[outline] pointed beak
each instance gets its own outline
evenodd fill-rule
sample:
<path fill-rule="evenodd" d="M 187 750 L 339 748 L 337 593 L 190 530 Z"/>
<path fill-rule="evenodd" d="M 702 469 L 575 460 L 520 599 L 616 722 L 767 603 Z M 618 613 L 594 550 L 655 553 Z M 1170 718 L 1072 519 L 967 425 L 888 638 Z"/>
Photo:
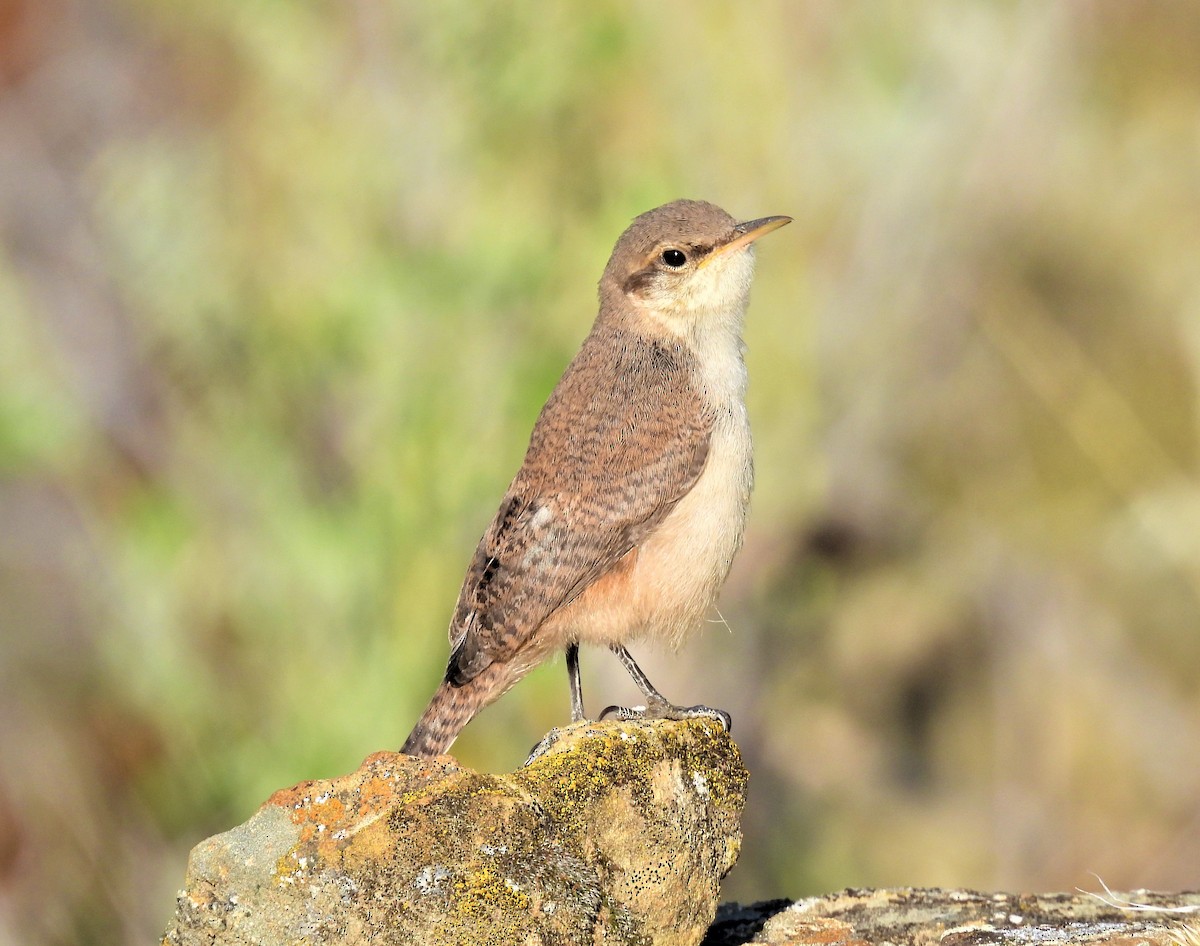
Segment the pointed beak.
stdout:
<path fill-rule="evenodd" d="M 737 224 L 729 241 L 716 247 L 700 264 L 701 267 L 719 257 L 735 251 L 751 243 L 760 237 L 793 221 L 790 216 L 776 215 L 757 219 Z"/>

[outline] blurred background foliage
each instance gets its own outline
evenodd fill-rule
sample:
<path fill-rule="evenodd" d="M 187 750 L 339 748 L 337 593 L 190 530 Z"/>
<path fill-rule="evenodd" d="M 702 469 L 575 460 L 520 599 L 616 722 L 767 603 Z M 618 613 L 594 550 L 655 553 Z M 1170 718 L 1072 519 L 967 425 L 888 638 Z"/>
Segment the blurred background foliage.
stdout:
<path fill-rule="evenodd" d="M 710 631 L 676 655 L 645 655 L 647 671 L 670 696 L 729 708 L 753 775 L 745 845 L 726 897 L 800 896 L 850 885 L 942 885 L 1036 889 L 1112 886 L 1195 887 L 1200 877 L 1200 521 L 1197 396 L 1200 351 L 1200 9 L 1194 0 L 1048 0 L 593 4 L 9 0 L 0 7 L 0 943 L 147 942 L 163 928 L 190 845 L 245 818 L 275 787 L 350 770 L 371 750 L 399 746 L 443 669 L 446 624 L 469 554 L 520 459 L 536 412 L 594 316 L 594 287 L 613 240 L 634 214 L 677 196 L 707 197 L 743 217 L 788 212 L 797 222 L 763 243 L 747 334 L 758 478 L 750 532 Z M 455 750 L 466 765 L 505 770 L 569 710 L 562 662 L 538 671 L 468 728 Z M 584 653 L 590 709 L 635 696 L 607 654 Z"/>

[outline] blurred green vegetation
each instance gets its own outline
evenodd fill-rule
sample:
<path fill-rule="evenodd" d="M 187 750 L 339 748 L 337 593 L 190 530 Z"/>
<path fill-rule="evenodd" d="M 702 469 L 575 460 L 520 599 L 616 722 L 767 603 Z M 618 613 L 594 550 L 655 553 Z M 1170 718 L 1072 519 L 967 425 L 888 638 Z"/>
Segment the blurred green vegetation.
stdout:
<path fill-rule="evenodd" d="M 191 844 L 246 817 L 275 787 L 348 770 L 371 750 L 399 746 L 443 669 L 446 624 L 469 555 L 520 459 L 534 416 L 595 314 L 594 286 L 615 237 L 634 214 L 679 195 L 707 198 L 744 217 L 788 212 L 797 223 L 763 244 L 747 333 L 758 478 L 750 531 L 712 631 L 676 655 L 647 656 L 646 668 L 668 695 L 729 707 L 753 776 L 746 845 L 725 894 L 746 900 L 880 884 L 1066 887 L 1195 887 L 1200 867 L 1200 497 L 1197 481 L 1200 259 L 1200 8 L 1192 0 L 950 3 L 945 0 L 821 3 L 376 4 L 14 0 L 0 25 L 0 943 L 144 942 L 162 929 Z M 562 664 L 541 669 L 470 726 L 455 748 L 465 764 L 506 769 L 569 710 Z M 606 654 L 584 653 L 590 709 L 633 695 Z"/>

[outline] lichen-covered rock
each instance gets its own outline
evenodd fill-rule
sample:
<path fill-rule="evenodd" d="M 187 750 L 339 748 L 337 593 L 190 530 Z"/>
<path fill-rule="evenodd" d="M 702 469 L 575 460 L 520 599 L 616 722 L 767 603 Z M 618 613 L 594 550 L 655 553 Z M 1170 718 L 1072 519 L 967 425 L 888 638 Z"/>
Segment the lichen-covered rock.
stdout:
<path fill-rule="evenodd" d="M 1098 896 L 1082 893 L 1021 894 L 935 889 L 900 888 L 896 889 L 854 890 L 795 901 L 775 900 L 744 907 L 733 903 L 722 906 L 703 946 L 811 946 L 889 944 L 904 946 L 1065 946 L 1072 944 L 1116 946 L 1200 946 L 1200 894 L 1139 892 Z"/>
<path fill-rule="evenodd" d="M 540 757 L 510 775 L 486 775 L 459 767 L 450 756 L 428 761 L 394 753 L 373 754 L 352 774 L 276 792 L 247 823 L 199 844 L 191 853 L 185 885 L 164 941 L 175 946 L 322 944 L 695 944 L 700 942 L 716 911 L 719 883 L 737 857 L 747 774 L 736 748 L 718 723 L 702 720 L 583 723 L 566 728 Z"/>

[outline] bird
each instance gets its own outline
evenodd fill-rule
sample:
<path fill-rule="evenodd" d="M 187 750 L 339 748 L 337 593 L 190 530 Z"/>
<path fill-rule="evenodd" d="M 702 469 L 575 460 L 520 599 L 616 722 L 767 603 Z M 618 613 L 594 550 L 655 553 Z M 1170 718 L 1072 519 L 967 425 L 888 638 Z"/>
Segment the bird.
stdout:
<path fill-rule="evenodd" d="M 580 644 L 605 646 L 620 660 L 646 698 L 645 707 L 609 706 L 600 718 L 716 716 L 728 731 L 731 721 L 724 711 L 673 705 L 653 686 L 625 646 L 640 639 L 675 646 L 704 623 L 742 543 L 753 481 L 752 441 L 745 401 L 747 378 L 742 331 L 754 266 L 754 241 L 793 219 L 779 214 L 740 222 L 713 203 L 681 198 L 636 216 L 618 239 L 598 284 L 599 310 L 593 326 L 538 415 L 523 462 L 473 554 L 449 625 L 450 654 L 442 681 L 400 752 L 427 757 L 445 753 L 468 722 L 542 661 L 565 650 L 573 723 L 585 719 L 579 666 Z"/>

